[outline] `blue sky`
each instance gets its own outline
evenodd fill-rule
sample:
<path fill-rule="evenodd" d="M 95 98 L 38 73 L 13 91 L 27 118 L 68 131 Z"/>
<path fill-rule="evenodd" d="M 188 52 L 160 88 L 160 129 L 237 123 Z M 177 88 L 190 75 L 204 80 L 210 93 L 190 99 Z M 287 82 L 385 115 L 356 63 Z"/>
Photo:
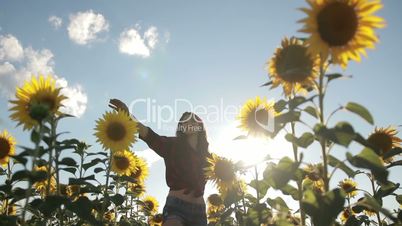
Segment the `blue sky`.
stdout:
<path fill-rule="evenodd" d="M 82 1 L 78 2 L 64 1 L 28 1 L 2 0 L 0 4 L 0 35 L 3 40 L 7 39 L 11 49 L 0 49 L 8 54 L 0 55 L 0 106 L 0 130 L 7 128 L 17 139 L 20 144 L 27 144 L 28 136 L 19 128 L 15 128 L 16 123 L 8 119 L 7 101 L 16 84 L 31 73 L 53 73 L 64 83 L 72 100 L 67 110 L 79 114 L 78 118 L 65 120 L 58 129 L 72 132 L 68 136 L 80 138 L 93 145 L 92 151 L 101 150 L 93 135 L 95 122 L 107 109 L 108 98 L 118 98 L 128 103 L 140 98 L 149 98 L 155 101 L 154 106 L 173 105 L 176 99 L 186 99 L 194 105 L 205 106 L 212 105 L 239 106 L 248 99 L 258 95 L 276 99 L 280 98 L 281 90 L 269 90 L 258 87 L 269 79 L 263 67 L 284 36 L 304 36 L 296 31 L 302 27 L 295 22 L 305 16 L 296 9 L 307 5 L 304 1 L 283 0 L 279 1 L 137 1 Z M 387 0 L 379 13 L 387 22 L 386 28 L 379 30 L 380 43 L 359 63 L 351 62 L 344 74 L 353 75 L 351 80 L 334 82 L 329 89 L 326 106 L 329 111 L 349 101 L 359 102 L 371 110 L 377 126 L 402 125 L 402 107 L 399 99 L 402 95 L 400 70 L 402 46 L 402 17 L 400 13 L 402 2 L 397 0 Z M 246 156 L 238 147 L 243 146 L 230 139 L 239 132 L 234 129 L 236 122 L 233 115 L 227 121 L 211 122 L 206 121 L 210 143 L 215 152 L 239 158 Z M 164 176 L 164 164 L 156 158 L 143 142 L 137 142 L 133 149 L 153 161 L 147 186 L 149 194 L 156 196 L 163 207 L 167 191 Z M 341 112 L 334 120 L 349 120 L 363 134 L 368 135 L 373 127 L 355 116 Z M 176 121 L 164 123 L 169 129 L 157 128 L 155 121 L 147 124 L 163 135 L 173 135 Z M 291 153 L 285 143 L 279 139 L 272 147 L 285 150 L 272 150 L 274 157 Z M 133 113 L 140 118 L 148 113 L 143 105 L 133 108 Z M 318 161 L 318 148 L 314 154 L 305 153 L 307 160 Z M 177 115 L 189 109 L 185 105 L 177 107 Z M 84 25 L 88 21 L 95 24 L 89 32 Z M 394 171 L 392 176 L 401 182 Z M 346 150 L 340 149 L 341 157 Z M 213 189 L 208 185 L 207 193 Z M 53 22 L 48 21 L 53 16 Z"/>

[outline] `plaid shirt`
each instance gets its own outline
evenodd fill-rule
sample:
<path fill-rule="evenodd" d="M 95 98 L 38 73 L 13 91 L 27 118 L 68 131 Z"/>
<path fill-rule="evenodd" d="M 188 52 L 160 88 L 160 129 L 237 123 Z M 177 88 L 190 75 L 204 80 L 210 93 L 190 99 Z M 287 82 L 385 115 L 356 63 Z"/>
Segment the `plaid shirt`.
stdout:
<path fill-rule="evenodd" d="M 185 189 L 185 194 L 187 194 L 194 190 L 194 196 L 197 197 L 202 196 L 204 192 L 206 181 L 203 169 L 201 156 L 193 150 L 186 150 L 185 152 L 186 156 L 177 155 L 179 145 L 177 137 L 173 137 L 161 136 L 156 133 L 150 128 L 148 126 L 148 132 L 145 138 L 140 136 L 138 137 L 146 142 L 148 146 L 164 159 L 166 170 L 165 176 L 167 185 L 172 190 L 176 190 Z"/>

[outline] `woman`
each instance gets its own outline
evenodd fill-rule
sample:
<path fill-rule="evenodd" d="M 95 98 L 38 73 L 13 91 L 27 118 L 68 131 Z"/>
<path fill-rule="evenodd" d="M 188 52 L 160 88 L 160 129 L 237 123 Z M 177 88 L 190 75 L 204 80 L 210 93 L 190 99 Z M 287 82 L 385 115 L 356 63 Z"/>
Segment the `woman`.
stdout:
<path fill-rule="evenodd" d="M 139 138 L 146 142 L 151 149 L 164 159 L 166 170 L 166 181 L 169 188 L 170 188 L 163 211 L 163 226 L 184 226 L 188 225 L 195 226 L 207 226 L 206 209 L 203 197 L 206 181 L 203 170 L 207 163 L 207 157 L 210 157 L 205 128 L 201 119 L 195 113 L 185 112 L 181 117 L 177 127 L 176 136 L 173 137 L 161 136 L 157 134 L 150 128 L 141 123 L 134 117 L 132 118 L 138 122 L 138 128 Z M 129 113 L 128 107 L 121 101 L 117 99 L 111 99 L 109 106 L 116 110 L 123 110 Z"/>

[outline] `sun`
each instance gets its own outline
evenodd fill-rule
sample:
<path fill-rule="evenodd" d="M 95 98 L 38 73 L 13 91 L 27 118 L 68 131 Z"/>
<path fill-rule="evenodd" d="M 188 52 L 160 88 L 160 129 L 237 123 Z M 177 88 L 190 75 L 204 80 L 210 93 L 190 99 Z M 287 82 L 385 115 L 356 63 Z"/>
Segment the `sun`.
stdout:
<path fill-rule="evenodd" d="M 285 140 L 283 134 L 279 133 L 274 140 L 266 137 L 254 137 L 250 136 L 244 139 L 234 139 L 242 134 L 242 130 L 238 128 L 236 122 L 232 122 L 225 126 L 218 127 L 217 129 L 218 133 L 216 139 L 210 141 L 211 150 L 215 150 L 217 154 L 231 159 L 235 162 L 241 161 L 245 164 L 250 165 L 258 163 L 268 155 L 272 158 L 281 158 L 287 156 L 293 158 L 293 154 L 291 150 L 291 144 Z"/>

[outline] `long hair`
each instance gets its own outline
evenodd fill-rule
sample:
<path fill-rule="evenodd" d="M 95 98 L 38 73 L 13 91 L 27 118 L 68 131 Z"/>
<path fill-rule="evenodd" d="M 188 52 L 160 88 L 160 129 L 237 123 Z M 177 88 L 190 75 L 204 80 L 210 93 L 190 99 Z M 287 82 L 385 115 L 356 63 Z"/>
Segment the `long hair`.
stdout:
<path fill-rule="evenodd" d="M 178 143 L 178 147 L 176 159 L 178 162 L 185 179 L 191 184 L 197 183 L 204 175 L 203 170 L 207 163 L 207 158 L 210 154 L 208 147 L 209 145 L 205 128 L 204 124 L 199 116 L 194 113 L 190 112 L 184 112 L 181 117 L 179 121 L 177 126 L 176 135 Z M 197 138 L 197 144 L 195 150 L 191 150 L 192 147 L 189 144 L 187 140 L 187 134 L 183 131 L 184 126 L 183 124 L 188 120 L 192 120 L 192 119 L 196 121 L 199 127 L 196 132 Z M 189 156 L 191 151 L 195 151 L 199 157 L 200 165 L 197 171 L 198 178 L 190 178 L 190 174 L 191 164 Z"/>

